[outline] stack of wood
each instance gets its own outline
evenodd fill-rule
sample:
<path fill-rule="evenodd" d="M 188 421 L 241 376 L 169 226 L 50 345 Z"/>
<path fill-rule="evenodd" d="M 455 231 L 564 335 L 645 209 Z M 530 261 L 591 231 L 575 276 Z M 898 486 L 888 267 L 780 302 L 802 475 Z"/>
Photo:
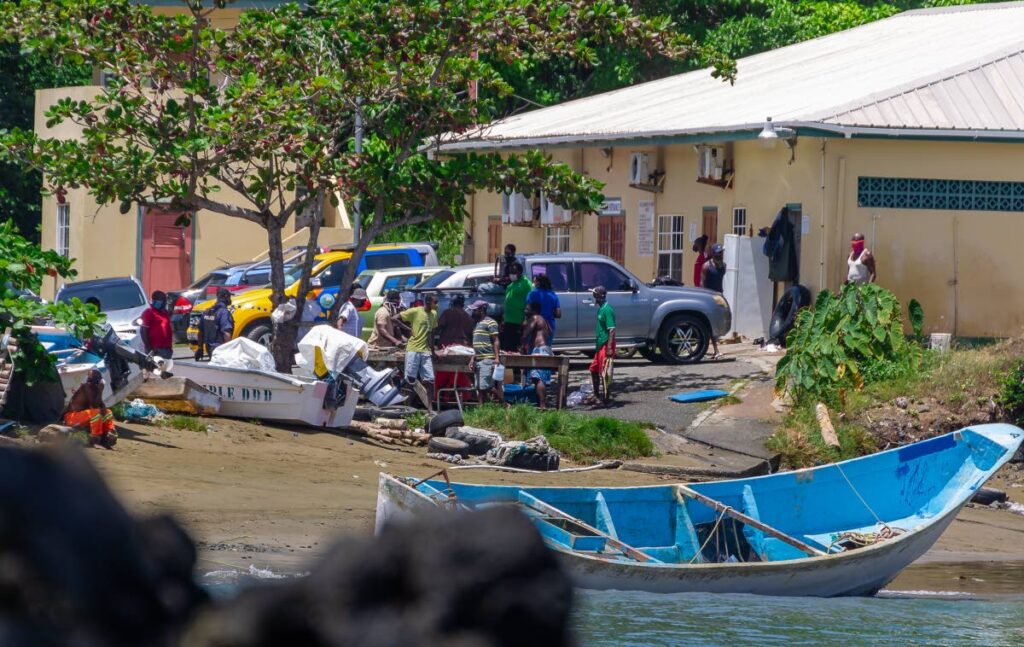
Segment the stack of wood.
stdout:
<path fill-rule="evenodd" d="M 4 407 L 13 377 L 14 367 L 12 355 L 17 349 L 17 343 L 11 335 L 11 329 L 8 327 L 0 338 L 0 411 Z"/>
<path fill-rule="evenodd" d="M 402 444 L 410 446 L 426 446 L 430 438 L 430 434 L 422 430 L 410 430 L 404 419 L 391 419 L 379 418 L 372 422 L 351 422 L 351 428 L 367 437 L 384 444 Z"/>

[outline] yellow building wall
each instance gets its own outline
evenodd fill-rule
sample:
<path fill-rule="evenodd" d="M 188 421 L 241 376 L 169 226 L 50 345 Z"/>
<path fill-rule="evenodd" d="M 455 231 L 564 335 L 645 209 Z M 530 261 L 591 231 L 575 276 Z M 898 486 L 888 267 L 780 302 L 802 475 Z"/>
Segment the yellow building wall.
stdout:
<path fill-rule="evenodd" d="M 725 189 L 696 182 L 697 154 L 692 144 L 641 146 L 566 148 L 549 151 L 556 159 L 573 162 L 575 168 L 605 183 L 604 195 L 622 199 L 627 228 L 625 258 L 627 268 L 644 280 L 652 279 L 657 268 L 657 257 L 637 254 L 637 202 L 654 198 L 656 215 L 683 215 L 686 234 L 683 265 L 684 282 L 690 283 L 694 255 L 689 246 L 692 222 L 702 231 L 702 207 L 718 207 L 718 243 L 732 230 L 733 208 L 746 207 L 748 227 L 769 227 L 780 207 L 798 202 L 805 220 L 800 221 L 800 281 L 815 293 L 824 288 L 837 290 L 846 278 L 849 241 L 854 232 L 863 232 L 878 262 L 878 283 L 894 291 L 903 303 L 915 297 L 925 309 L 925 332 L 949 332 L 961 336 L 1004 336 L 1024 334 L 1024 263 L 1019 241 L 1024 240 L 1024 213 L 1006 212 L 859 208 L 857 177 L 866 176 L 1024 182 L 1024 147 L 1009 143 L 937 142 L 799 137 L 794 156 L 781 139 L 770 149 L 754 139 L 732 143 L 734 175 L 732 186 Z M 628 186 L 630 153 L 646 151 L 666 175 L 662 193 L 651 193 Z M 477 194 L 472 202 L 475 261 L 486 263 L 487 218 L 500 214 L 501 202 L 497 194 Z M 597 252 L 599 215 L 577 215 L 569 250 Z M 543 251 L 543 228 L 502 226 L 502 243 L 514 242 L 521 252 Z"/>
<path fill-rule="evenodd" d="M 132 275 L 140 278 L 141 259 L 140 220 L 138 209 L 133 207 L 127 214 L 121 214 L 117 204 L 97 205 L 84 189 L 70 189 L 66 196 L 70 217 L 69 256 L 75 259 L 76 280 Z M 254 223 L 208 211 L 200 211 L 194 216 L 192 258 L 194 279 L 225 263 L 241 263 L 265 257 L 268 245 L 266 231 Z M 36 94 L 35 130 L 41 137 L 75 138 L 81 132 L 75 124 L 64 123 L 51 128 L 46 127 L 45 111 L 60 98 L 69 97 L 75 100 L 92 100 L 101 90 L 96 85 L 39 90 Z M 318 241 L 322 247 L 352 242 L 350 223 L 343 205 L 334 209 L 328 203 L 325 207 L 324 222 Z M 57 242 L 57 202 L 55 197 L 47 196 L 42 199 L 42 244 L 45 249 L 55 249 Z M 294 231 L 294 218 L 285 233 L 285 247 L 303 245 L 308 241 L 308 230 Z M 235 204 L 246 204 L 228 188 L 222 188 L 219 198 Z M 51 298 L 60 284 L 48 281 L 43 287 L 43 296 Z"/>

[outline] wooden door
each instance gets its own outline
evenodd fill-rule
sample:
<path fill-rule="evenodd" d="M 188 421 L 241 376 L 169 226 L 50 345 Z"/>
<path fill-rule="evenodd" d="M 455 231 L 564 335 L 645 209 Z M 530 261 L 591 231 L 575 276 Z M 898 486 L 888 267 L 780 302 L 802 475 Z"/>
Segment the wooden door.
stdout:
<path fill-rule="evenodd" d="M 598 252 L 611 258 L 621 265 L 625 265 L 625 216 L 599 216 L 598 221 L 599 231 Z"/>
<path fill-rule="evenodd" d="M 182 227 L 175 224 L 180 214 L 156 209 L 145 209 L 142 218 L 142 273 L 141 280 L 148 295 L 155 290 L 169 291 L 185 287 L 191 282 L 192 224 Z"/>
<path fill-rule="evenodd" d="M 500 217 L 489 217 L 487 224 L 488 227 L 487 232 L 488 236 L 487 243 L 487 262 L 493 262 L 502 253 L 501 234 L 501 221 Z"/>
<path fill-rule="evenodd" d="M 702 211 L 702 235 L 708 236 L 708 245 L 718 242 L 717 235 L 718 211 L 717 207 L 704 207 Z"/>

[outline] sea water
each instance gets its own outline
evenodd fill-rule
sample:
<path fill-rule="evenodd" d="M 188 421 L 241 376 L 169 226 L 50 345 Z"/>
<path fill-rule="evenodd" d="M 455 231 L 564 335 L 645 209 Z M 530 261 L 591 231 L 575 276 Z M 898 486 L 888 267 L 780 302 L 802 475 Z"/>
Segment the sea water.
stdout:
<path fill-rule="evenodd" d="M 656 594 L 620 591 L 577 591 L 573 622 L 576 639 L 583 646 L 635 646 L 718 645 L 730 647 L 776 645 L 841 645 L 848 647 L 887 645 L 916 645 L 992 647 L 1024 646 L 1024 563 L 968 563 L 954 564 L 914 565 L 878 596 L 870 598 L 796 598 L 722 594 Z M 219 570 L 207 572 L 200 580 L 215 598 L 229 598 L 245 587 L 293 576 L 251 565 L 247 570 Z"/>
<path fill-rule="evenodd" d="M 773 597 L 746 595 L 662 594 L 610 591 L 583 591 L 578 594 L 574 623 L 580 644 L 589 646 L 748 645 L 841 645 L 845 647 L 887 645 L 918 645 L 990 647 L 1024 645 L 1024 595 L 996 595 L 982 600 L 953 591 L 886 594 L 873 598 L 846 598 L 830 599 Z"/>

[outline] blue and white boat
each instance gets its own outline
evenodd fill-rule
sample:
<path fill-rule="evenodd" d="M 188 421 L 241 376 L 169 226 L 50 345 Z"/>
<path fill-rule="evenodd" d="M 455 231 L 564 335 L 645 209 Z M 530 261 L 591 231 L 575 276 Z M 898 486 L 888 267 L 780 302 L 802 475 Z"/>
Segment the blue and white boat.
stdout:
<path fill-rule="evenodd" d="M 1018 449 L 1024 437 L 1022 429 L 1002 423 L 972 427 L 898 448 L 839 463 L 754 478 L 683 485 L 612 488 L 487 486 L 379 476 L 376 528 L 415 511 L 440 507 L 478 509 L 487 506 L 513 506 L 528 516 L 582 588 L 662 592 L 699 592 L 828 597 L 875 594 L 932 546 L 974 494 Z"/>

